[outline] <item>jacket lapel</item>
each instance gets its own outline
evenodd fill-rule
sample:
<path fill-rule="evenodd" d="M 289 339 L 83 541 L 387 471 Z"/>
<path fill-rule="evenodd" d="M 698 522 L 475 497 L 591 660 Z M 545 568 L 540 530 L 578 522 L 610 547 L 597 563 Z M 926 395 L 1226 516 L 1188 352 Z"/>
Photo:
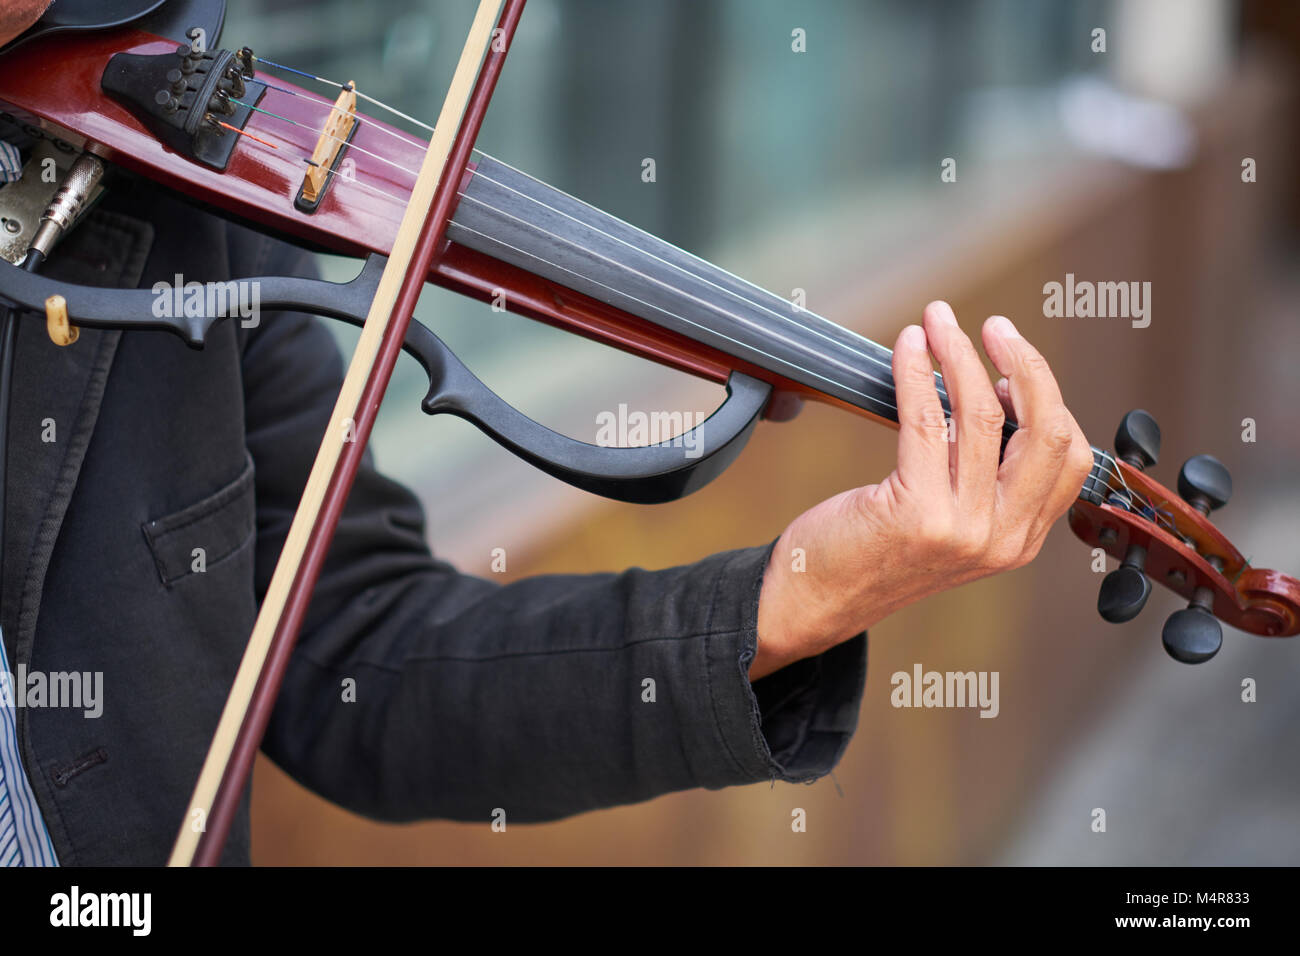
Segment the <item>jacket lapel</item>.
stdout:
<path fill-rule="evenodd" d="M 44 584 L 54 546 L 70 502 L 98 415 L 120 331 L 81 329 L 79 339 L 67 348 L 54 345 L 47 335 L 43 316 L 26 314 L 20 320 L 12 399 L 7 468 L 7 489 L 0 619 L 11 665 L 29 664 Z M 99 286 L 134 287 L 139 283 L 153 238 L 153 229 L 148 223 L 98 209 L 91 214 L 54 250 L 44 273 L 66 282 Z M 19 735 L 23 734 L 23 711 L 19 711 Z"/>

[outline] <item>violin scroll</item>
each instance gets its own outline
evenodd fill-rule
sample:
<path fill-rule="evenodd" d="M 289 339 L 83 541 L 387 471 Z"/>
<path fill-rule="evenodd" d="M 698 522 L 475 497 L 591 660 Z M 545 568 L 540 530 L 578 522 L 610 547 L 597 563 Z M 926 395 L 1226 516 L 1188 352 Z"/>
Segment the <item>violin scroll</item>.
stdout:
<path fill-rule="evenodd" d="M 1222 645 L 1221 622 L 1260 636 L 1280 637 L 1300 634 L 1300 581 L 1277 571 L 1254 568 L 1208 518 L 1211 512 L 1227 503 L 1233 488 L 1227 467 L 1207 454 L 1189 458 L 1180 471 L 1177 495 L 1155 481 L 1144 470 L 1157 462 L 1160 431 L 1151 415 L 1138 409 L 1125 416 L 1115 438 L 1116 455 L 1094 448 L 1095 466 L 1067 519 L 1078 538 L 1118 559 L 1121 565 L 1106 576 L 1099 592 L 1098 611 L 1105 620 L 1118 624 L 1133 619 L 1143 608 L 1156 581 L 1188 600 L 1188 607 L 1171 615 L 1162 629 L 1162 643 L 1171 657 L 1185 663 L 1201 663 L 1213 657 Z"/>

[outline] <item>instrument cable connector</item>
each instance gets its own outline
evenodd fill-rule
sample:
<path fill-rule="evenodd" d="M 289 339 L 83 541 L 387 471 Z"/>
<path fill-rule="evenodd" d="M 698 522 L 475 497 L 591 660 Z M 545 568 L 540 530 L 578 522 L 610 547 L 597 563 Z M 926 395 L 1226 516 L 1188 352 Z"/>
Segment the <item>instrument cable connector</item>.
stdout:
<path fill-rule="evenodd" d="M 74 224 L 83 211 L 103 175 L 105 167 L 102 161 L 89 153 L 84 153 L 74 162 L 43 216 L 40 224 L 31 242 L 30 249 L 44 257 L 48 255 L 57 238 Z"/>

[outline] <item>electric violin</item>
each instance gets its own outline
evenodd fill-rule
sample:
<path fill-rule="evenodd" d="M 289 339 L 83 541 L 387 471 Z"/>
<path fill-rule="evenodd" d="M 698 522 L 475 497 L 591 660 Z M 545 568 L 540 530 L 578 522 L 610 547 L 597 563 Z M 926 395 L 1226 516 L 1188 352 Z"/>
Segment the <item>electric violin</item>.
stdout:
<path fill-rule="evenodd" d="M 265 728 L 302 617 L 399 351 L 409 352 L 429 376 L 424 412 L 459 416 L 537 468 L 589 492 L 636 504 L 672 501 L 705 485 L 735 460 L 759 420 L 788 421 L 805 400 L 821 401 L 896 427 L 897 413 L 890 350 L 720 269 L 475 149 L 475 140 L 524 6 L 524 0 L 482 0 L 441 114 L 432 127 L 377 102 L 360 89 L 277 64 L 249 48 L 219 49 L 222 2 L 179 0 L 161 6 L 145 2 L 110 28 L 37 30 L 0 54 L 0 120 L 37 142 L 32 159 L 49 160 L 59 173 L 31 206 L 45 210 L 0 242 L 0 298 L 13 309 L 45 314 L 54 341 L 74 348 L 77 326 L 171 333 L 200 349 L 212 324 L 235 317 L 253 282 L 262 307 L 315 313 L 361 326 L 362 336 L 178 840 L 172 863 L 215 863 Z M 1222 644 L 1221 622 L 1264 637 L 1300 633 L 1300 580 L 1251 565 L 1208 517 L 1231 497 L 1231 476 L 1217 459 L 1199 454 L 1182 465 L 1175 494 L 1149 476 L 1160 451 L 1160 430 L 1150 415 L 1139 409 L 1124 416 L 1111 449 L 1093 448 L 1094 464 L 1067 518 L 1077 537 L 1121 562 L 1103 581 L 1097 608 L 1108 622 L 1129 621 L 1143 608 L 1155 581 L 1190 602 L 1163 627 L 1163 645 L 1178 660 L 1196 664 L 1213 656 Z M 641 447 L 604 447 L 580 442 L 534 422 L 487 388 L 412 311 L 426 281 L 726 386 L 727 399 L 687 436 Z M 361 261 L 356 277 L 344 283 L 280 276 L 200 284 L 174 308 L 159 308 L 155 291 L 71 286 L 40 276 L 38 265 L 92 200 L 102 177 L 141 176 L 264 231 Z M 940 375 L 935 385 L 946 412 L 952 412 Z M 1003 448 L 1018 427 L 1009 420 L 1003 428 Z"/>

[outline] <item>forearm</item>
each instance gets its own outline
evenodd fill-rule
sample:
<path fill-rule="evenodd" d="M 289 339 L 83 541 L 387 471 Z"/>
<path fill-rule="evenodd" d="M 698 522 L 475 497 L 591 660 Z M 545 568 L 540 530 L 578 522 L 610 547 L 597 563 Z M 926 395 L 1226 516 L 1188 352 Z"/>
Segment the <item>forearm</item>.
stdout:
<path fill-rule="evenodd" d="M 538 577 L 500 587 L 444 569 L 368 590 L 370 599 L 345 606 L 305 638 L 292 663 L 266 743 L 267 752 L 308 786 L 355 811 L 386 819 L 447 818 L 483 821 L 498 806 L 516 821 L 549 819 L 682 789 L 821 776 L 836 763 L 853 730 L 865 671 L 865 642 L 838 649 L 835 661 L 818 661 L 750 686 L 747 676 L 755 651 L 758 593 L 768 549 L 758 548 L 712 556 L 694 565 L 657 571 L 634 570 L 615 575 Z M 344 700 L 345 680 L 355 681 L 355 701 Z"/>

